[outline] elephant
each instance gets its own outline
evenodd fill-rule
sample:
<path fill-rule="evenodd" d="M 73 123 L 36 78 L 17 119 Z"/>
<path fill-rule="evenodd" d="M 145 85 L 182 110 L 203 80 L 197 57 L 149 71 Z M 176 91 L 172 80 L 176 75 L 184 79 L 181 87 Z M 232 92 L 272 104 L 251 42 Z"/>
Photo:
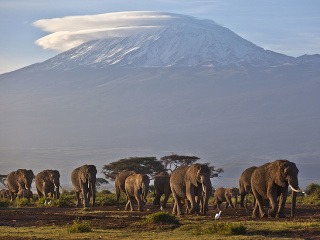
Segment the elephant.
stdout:
<path fill-rule="evenodd" d="M 10 197 L 10 195 L 9 190 L 5 189 L 2 189 L 0 192 L 0 198 L 4 200 L 5 199 L 9 199 Z"/>
<path fill-rule="evenodd" d="M 60 195 L 59 189 L 60 185 L 60 174 L 58 170 L 43 170 L 43 171 L 37 174 L 35 179 L 35 183 L 36 187 L 39 197 L 43 197 L 47 198 L 49 193 L 50 193 L 51 198 L 59 199 Z"/>
<path fill-rule="evenodd" d="M 125 209 L 126 210 L 128 210 L 129 205 L 130 206 L 130 210 L 133 211 L 133 204 L 135 200 L 136 200 L 138 207 L 138 211 L 143 211 L 143 207 L 142 205 L 147 202 L 147 195 L 149 191 L 149 186 L 150 180 L 148 176 L 144 174 L 133 174 L 129 176 L 128 176 L 125 181 L 125 190 L 127 197 L 127 203 Z"/>
<path fill-rule="evenodd" d="M 158 206 L 162 205 L 161 206 L 161 209 L 166 208 L 166 205 L 169 197 L 171 193 L 170 182 L 170 178 L 169 174 L 165 172 L 160 172 L 162 173 L 157 174 L 154 179 L 154 185 L 155 191 L 154 189 L 155 197 L 153 203 L 153 205 Z M 164 199 L 162 203 L 163 204 L 160 204 L 160 199 L 162 195 L 164 195 Z"/>
<path fill-rule="evenodd" d="M 253 172 L 257 167 L 255 166 L 253 166 L 244 170 L 240 177 L 239 182 L 240 201 L 240 207 L 245 207 L 246 211 L 247 209 L 247 195 L 250 193 L 252 193 L 251 186 L 251 177 Z M 244 201 L 246 197 L 246 201 L 244 206 Z M 255 204 L 255 199 L 254 202 Z"/>
<path fill-rule="evenodd" d="M 72 171 L 71 176 L 71 180 L 74 187 L 75 193 L 76 191 L 77 206 L 79 207 L 81 204 L 80 193 L 83 202 L 83 206 L 85 207 L 89 207 L 91 196 L 92 198 L 92 204 L 93 208 L 95 206 L 96 190 L 96 178 L 97 170 L 95 166 L 93 165 L 84 165 L 82 166 L 77 168 Z"/>
<path fill-rule="evenodd" d="M 116 175 L 115 182 L 116 200 L 117 207 L 119 210 L 119 201 L 121 192 L 125 192 L 125 181 L 127 177 L 136 173 L 133 171 L 124 170 L 122 171 Z"/>
<path fill-rule="evenodd" d="M 23 169 L 19 169 L 17 170 L 12 172 L 7 175 L 6 181 L 8 188 L 10 196 L 11 201 L 14 201 L 16 196 L 20 189 L 26 189 L 30 191 L 32 182 L 34 177 L 33 171 L 31 170 Z"/>
<path fill-rule="evenodd" d="M 29 200 L 33 198 L 33 194 L 32 191 L 31 191 L 27 189 L 20 189 L 17 194 L 17 196 L 19 199 L 24 198 L 29 199 L 27 200 L 31 201 Z"/>
<path fill-rule="evenodd" d="M 251 179 L 251 183 L 252 191 L 256 200 L 252 215 L 253 218 L 257 218 L 259 213 L 261 218 L 266 216 L 263 207 L 263 202 L 265 199 L 269 199 L 270 208 L 267 214 L 271 217 L 277 217 L 281 218 L 285 217 L 284 211 L 285 207 L 285 203 L 287 198 L 288 192 L 288 186 L 290 186 L 292 190 L 292 195 L 291 216 L 294 216 L 296 201 L 296 192 L 302 192 L 298 184 L 298 173 L 299 171 L 295 163 L 287 160 L 276 160 L 276 161 L 264 164 L 256 169 L 253 173 Z"/>
<path fill-rule="evenodd" d="M 211 172 L 209 167 L 204 164 L 199 164 L 197 163 L 190 166 L 181 166 L 176 169 L 171 173 L 170 180 L 170 185 L 174 201 L 173 214 L 180 215 L 182 214 L 181 207 L 181 201 L 187 198 L 187 204 L 190 204 L 189 212 L 192 214 L 196 212 L 200 209 L 199 206 L 200 201 L 196 201 L 196 196 L 202 199 L 203 203 L 200 211 L 205 215 L 207 211 L 208 207 L 208 200 L 212 193 L 212 187 L 210 179 Z"/>
<path fill-rule="evenodd" d="M 239 192 L 237 188 L 226 188 L 220 187 L 215 190 L 214 197 L 215 202 L 218 210 L 220 211 L 220 204 L 224 202 L 226 202 L 226 208 L 228 208 L 229 204 L 233 209 L 237 203 L 237 197 L 239 194 Z M 233 204 L 232 199 L 233 198 L 235 198 L 235 205 Z"/>

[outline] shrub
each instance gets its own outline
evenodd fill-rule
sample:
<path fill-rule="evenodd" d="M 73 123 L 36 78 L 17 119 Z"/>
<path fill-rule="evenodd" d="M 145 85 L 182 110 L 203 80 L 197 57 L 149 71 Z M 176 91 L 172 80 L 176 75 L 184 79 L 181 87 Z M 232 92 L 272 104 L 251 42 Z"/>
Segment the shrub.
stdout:
<path fill-rule="evenodd" d="M 92 226 L 90 222 L 86 221 L 80 221 L 79 219 L 75 219 L 77 220 L 74 220 L 72 225 L 67 228 L 68 233 L 79 233 L 92 232 Z"/>
<path fill-rule="evenodd" d="M 320 185 L 315 183 L 311 183 L 311 184 L 307 186 L 305 192 L 307 195 L 311 195 L 316 192 L 320 190 Z"/>
<path fill-rule="evenodd" d="M 318 189 L 310 195 L 305 196 L 303 199 L 303 203 L 306 204 L 316 205 L 320 205 L 320 189 Z"/>
<path fill-rule="evenodd" d="M 30 206 L 33 204 L 26 198 L 20 198 L 22 199 L 16 198 L 15 203 L 14 201 L 15 206 L 19 207 L 23 207 Z"/>
<path fill-rule="evenodd" d="M 183 226 L 178 229 L 181 231 L 189 231 L 196 235 L 210 234 L 231 235 L 245 235 L 246 233 L 246 227 L 241 224 L 242 223 L 237 223 L 217 222 L 213 222 L 212 224 L 208 225 L 196 224 L 198 225 L 189 225 Z"/>
<path fill-rule="evenodd" d="M 63 207 L 73 207 L 75 205 L 74 202 L 74 196 L 70 195 L 61 195 L 59 199 L 57 199 L 53 200 L 53 204 L 54 206 Z"/>
<path fill-rule="evenodd" d="M 96 198 L 96 205 L 99 206 L 112 206 L 116 205 L 116 199 L 114 194 L 98 194 Z"/>
<path fill-rule="evenodd" d="M 175 216 L 168 213 L 162 212 L 158 212 L 156 213 L 155 213 L 148 215 L 144 221 L 144 223 L 151 224 L 179 224 L 179 220 Z"/>

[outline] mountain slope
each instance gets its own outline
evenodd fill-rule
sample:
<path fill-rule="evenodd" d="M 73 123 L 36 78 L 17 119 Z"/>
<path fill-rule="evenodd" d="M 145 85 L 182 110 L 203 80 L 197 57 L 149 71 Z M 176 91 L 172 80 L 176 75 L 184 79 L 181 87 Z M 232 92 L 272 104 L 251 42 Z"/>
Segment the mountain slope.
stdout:
<path fill-rule="evenodd" d="M 33 169 L 35 173 L 47 168 L 60 169 L 63 184 L 69 182 L 72 169 L 86 163 L 93 163 L 100 169 L 104 164 L 130 156 L 155 156 L 159 158 L 170 153 L 197 155 L 204 161 L 225 169 L 222 179 L 214 179 L 214 186 L 236 186 L 238 177 L 245 168 L 279 158 L 286 158 L 296 162 L 300 170 L 301 187 L 318 180 L 320 133 L 319 125 L 320 113 L 320 71 L 318 55 L 300 57 L 296 59 L 262 49 L 210 21 L 172 15 L 159 25 L 159 20 L 151 22 L 150 26 L 141 26 L 145 21 L 137 20 L 137 28 L 128 32 L 121 22 L 121 31 L 117 28 L 107 38 L 90 41 L 60 54 L 49 60 L 9 73 L 0 75 L 0 149 L 1 169 L 4 173 L 20 168 Z"/>
<path fill-rule="evenodd" d="M 162 21 L 139 21 L 139 24 L 134 26 L 126 26 L 127 23 L 120 27 L 109 29 L 103 38 L 96 39 L 82 44 L 51 59 L 42 64 L 40 68 L 51 68 L 55 67 L 66 69 L 82 66 L 94 65 L 100 67 L 111 65 L 149 67 L 188 66 L 215 65 L 216 66 L 243 63 L 260 66 L 265 65 L 276 65 L 294 62 L 294 58 L 273 52 L 265 50 L 242 38 L 228 29 L 217 24 L 209 20 L 201 20 L 186 16 L 166 13 L 165 16 L 170 20 Z M 131 12 L 131 14 L 139 18 L 141 12 Z M 143 12 L 144 17 L 149 14 L 153 16 L 155 12 Z M 108 18 L 108 14 L 104 17 Z"/>

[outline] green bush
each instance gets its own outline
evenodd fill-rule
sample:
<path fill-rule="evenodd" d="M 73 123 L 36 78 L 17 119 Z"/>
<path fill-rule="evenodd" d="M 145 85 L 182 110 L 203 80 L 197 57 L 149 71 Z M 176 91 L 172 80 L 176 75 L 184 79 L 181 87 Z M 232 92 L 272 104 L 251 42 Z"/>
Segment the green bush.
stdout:
<path fill-rule="evenodd" d="M 217 222 L 213 222 L 212 224 L 208 225 L 199 224 L 195 225 L 186 225 L 179 228 L 179 231 L 187 231 L 191 232 L 196 235 L 212 234 L 229 235 L 245 235 L 246 233 L 246 227 L 244 226 L 240 223 Z"/>
<path fill-rule="evenodd" d="M 320 189 L 318 189 L 310 195 L 305 196 L 303 199 L 303 203 L 306 204 L 316 205 L 320 205 Z"/>
<path fill-rule="evenodd" d="M 75 197 L 71 195 L 67 194 L 63 195 L 61 195 L 59 199 L 55 199 L 52 204 L 55 206 L 60 207 L 73 207 L 75 206 L 74 201 L 74 199 Z"/>
<path fill-rule="evenodd" d="M 316 192 L 320 190 L 320 185 L 315 183 L 311 183 L 311 184 L 307 186 L 305 192 L 307 195 L 311 195 Z"/>
<path fill-rule="evenodd" d="M 151 224 L 179 224 L 179 220 L 175 216 L 165 212 L 159 212 L 155 213 L 148 215 L 144 221 L 144 223 Z"/>
<path fill-rule="evenodd" d="M 96 199 L 96 205 L 99 206 L 115 206 L 116 204 L 116 199 L 114 194 L 110 194 L 111 193 L 107 194 L 97 194 Z"/>
<path fill-rule="evenodd" d="M 18 207 L 23 207 L 30 206 L 32 205 L 31 201 L 30 201 L 26 198 L 20 198 L 22 199 L 16 198 L 14 204 L 14 205 Z"/>
<path fill-rule="evenodd" d="M 67 228 L 68 233 L 79 233 L 92 232 L 92 226 L 90 222 L 86 221 L 80 221 L 79 219 L 75 219 L 77 220 L 74 220 L 72 225 Z"/>

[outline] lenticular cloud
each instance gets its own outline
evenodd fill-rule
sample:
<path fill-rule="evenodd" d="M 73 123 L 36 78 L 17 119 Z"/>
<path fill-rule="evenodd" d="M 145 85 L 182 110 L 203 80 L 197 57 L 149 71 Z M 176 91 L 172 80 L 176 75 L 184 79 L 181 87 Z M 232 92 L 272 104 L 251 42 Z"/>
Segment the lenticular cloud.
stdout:
<path fill-rule="evenodd" d="M 35 43 L 45 49 L 51 49 L 59 51 L 65 51 L 88 41 L 113 37 L 122 36 L 138 33 L 141 31 L 151 30 L 152 31 L 157 29 L 167 23 L 178 21 L 182 18 L 182 15 L 164 13 L 154 12 L 121 12 L 117 13 L 111 13 L 95 15 L 71 16 L 60 18 L 44 19 L 34 22 L 34 26 L 38 27 L 43 30 L 50 33 L 50 34 L 37 40 Z"/>

